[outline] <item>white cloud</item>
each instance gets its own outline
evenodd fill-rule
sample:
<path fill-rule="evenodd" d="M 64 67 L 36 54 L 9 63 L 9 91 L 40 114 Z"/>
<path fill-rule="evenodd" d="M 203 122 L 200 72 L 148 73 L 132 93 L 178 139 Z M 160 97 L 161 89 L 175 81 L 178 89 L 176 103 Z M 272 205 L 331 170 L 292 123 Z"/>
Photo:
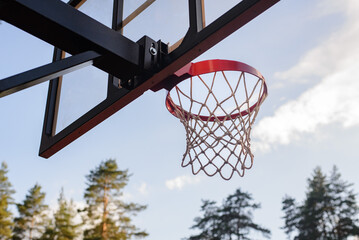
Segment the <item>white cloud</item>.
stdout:
<path fill-rule="evenodd" d="M 303 93 L 295 100 L 286 103 L 277 109 L 273 116 L 262 119 L 259 123 L 255 125 L 253 130 L 254 148 L 261 150 L 267 150 L 274 144 L 288 144 L 308 133 L 313 133 L 321 126 L 334 123 L 338 123 L 345 127 L 351 127 L 359 124 L 359 39 L 359 15 L 355 13 L 359 12 L 359 1 L 348 0 L 340 2 L 346 5 L 346 15 L 348 19 L 347 23 L 338 31 L 319 46 L 306 53 L 302 59 L 294 66 L 287 71 L 280 73 L 276 73 L 278 77 L 295 82 L 304 82 L 309 80 L 314 76 L 319 77 L 321 80 L 317 85 Z"/>
<path fill-rule="evenodd" d="M 128 192 L 124 192 L 121 197 L 122 200 L 126 202 L 127 201 L 131 201 L 133 199 L 133 195 L 132 194 Z"/>
<path fill-rule="evenodd" d="M 200 177 L 196 176 L 187 176 L 183 175 L 170 180 L 167 180 L 165 183 L 166 187 L 171 190 L 177 189 L 181 189 L 185 186 L 187 185 L 191 185 L 196 184 L 200 182 Z"/>
<path fill-rule="evenodd" d="M 312 17 L 316 18 L 320 18 L 324 16 L 332 14 L 338 12 L 342 12 L 346 10 L 346 8 L 345 4 L 342 3 L 342 1 L 332 0 L 323 0 L 319 2 L 317 6 L 317 9 L 320 9 L 320 11 L 315 11 L 315 16 Z"/>
<path fill-rule="evenodd" d="M 321 78 L 332 74 L 335 72 L 348 66 L 356 63 L 359 57 L 359 49 L 358 45 L 359 35 L 359 15 L 357 14 L 359 10 L 359 1 L 355 0 L 346 0 L 339 3 L 345 7 L 337 8 L 337 10 L 344 10 L 344 14 L 346 14 L 347 20 L 345 25 L 340 30 L 335 32 L 317 47 L 307 52 L 295 66 L 286 71 L 276 73 L 275 76 L 286 81 L 290 81 L 298 83 L 303 82 L 307 82 L 311 80 L 313 76 Z M 334 9 L 337 4 L 327 4 Z M 322 3 L 332 2 L 327 0 Z"/>
<path fill-rule="evenodd" d="M 253 136 L 256 141 L 254 145 L 263 150 L 268 149 L 271 144 L 288 144 L 292 141 L 299 138 L 303 134 L 308 133 L 312 133 L 321 126 L 333 123 L 339 123 L 344 127 L 351 127 L 359 124 L 359 81 L 358 66 L 353 66 L 324 79 L 320 84 L 302 94 L 298 99 L 289 102 L 283 105 L 275 112 L 273 116 L 264 118 L 254 127 Z"/>
<path fill-rule="evenodd" d="M 139 193 L 143 195 L 148 195 L 149 191 L 147 183 L 142 183 L 138 189 Z"/>

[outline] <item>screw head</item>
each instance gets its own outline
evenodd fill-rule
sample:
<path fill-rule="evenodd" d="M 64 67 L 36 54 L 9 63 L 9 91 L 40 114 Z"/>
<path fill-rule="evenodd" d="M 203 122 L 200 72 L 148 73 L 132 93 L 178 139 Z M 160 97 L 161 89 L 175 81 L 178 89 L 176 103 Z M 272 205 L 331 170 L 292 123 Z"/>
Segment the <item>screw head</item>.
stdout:
<path fill-rule="evenodd" d="M 152 56 L 156 56 L 157 55 L 157 51 L 155 47 L 153 46 L 151 46 L 149 50 L 149 51 Z"/>

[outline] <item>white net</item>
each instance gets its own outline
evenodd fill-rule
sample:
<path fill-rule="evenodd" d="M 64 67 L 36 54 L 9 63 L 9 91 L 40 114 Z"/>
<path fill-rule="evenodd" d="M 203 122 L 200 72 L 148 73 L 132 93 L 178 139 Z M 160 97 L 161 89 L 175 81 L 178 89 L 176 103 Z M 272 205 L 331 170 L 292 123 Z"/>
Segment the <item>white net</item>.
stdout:
<path fill-rule="evenodd" d="M 250 137 L 251 127 L 258 113 L 261 104 L 267 95 L 264 78 L 240 71 L 218 71 L 220 72 L 209 73 L 192 77 L 187 81 L 180 83 L 169 92 L 167 98 L 168 103 L 173 109 L 172 114 L 180 119 L 185 128 L 187 145 L 182 162 L 182 167 L 191 166 L 194 175 L 202 171 L 211 176 L 219 173 L 222 178 L 228 180 L 236 173 L 240 176 L 244 175 L 246 169 L 250 169 L 253 164 L 253 156 L 250 146 Z"/>

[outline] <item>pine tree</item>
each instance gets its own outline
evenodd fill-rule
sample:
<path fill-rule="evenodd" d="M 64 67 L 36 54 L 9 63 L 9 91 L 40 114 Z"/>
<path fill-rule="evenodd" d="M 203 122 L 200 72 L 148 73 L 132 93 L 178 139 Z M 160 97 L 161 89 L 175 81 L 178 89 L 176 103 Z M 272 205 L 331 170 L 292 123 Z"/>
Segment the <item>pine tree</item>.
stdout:
<path fill-rule="evenodd" d="M 298 208 L 294 198 L 288 197 L 290 196 L 285 196 L 282 202 L 283 205 L 282 210 L 285 214 L 284 219 L 285 223 L 284 227 L 281 228 L 284 229 L 288 237 L 288 239 L 291 239 L 291 233 L 295 230 L 298 225 L 298 217 L 297 219 L 299 209 Z"/>
<path fill-rule="evenodd" d="M 217 207 L 215 202 L 207 200 L 203 202 L 201 209 L 203 213 L 203 217 L 196 217 L 195 220 L 196 224 L 192 226 L 192 229 L 198 229 L 201 231 L 198 235 L 190 236 L 188 240 L 212 240 L 235 239 L 239 240 L 250 239 L 249 236 L 251 232 L 257 232 L 262 233 L 264 237 L 269 237 L 270 231 L 253 222 L 253 211 L 260 208 L 260 204 L 256 203 L 253 203 L 253 198 L 249 193 L 243 192 L 239 189 L 237 189 L 234 194 L 229 195 L 223 202 L 222 206 Z"/>
<path fill-rule="evenodd" d="M 105 240 L 110 239 L 126 240 L 135 237 L 144 237 L 148 235 L 146 232 L 139 230 L 136 226 L 131 223 L 131 215 L 139 212 L 145 209 L 147 207 L 133 203 L 127 204 L 121 200 L 123 188 L 127 185 L 129 178 L 128 170 L 119 170 L 115 160 L 110 159 L 104 162 L 103 162 L 87 176 L 87 182 L 88 186 L 84 196 L 88 205 L 88 218 L 92 227 L 84 231 L 84 239 L 88 240 L 101 239 Z"/>
<path fill-rule="evenodd" d="M 253 215 L 253 211 L 260 208 L 260 204 L 256 203 L 253 203 L 252 195 L 246 192 L 243 192 L 239 189 L 237 189 L 234 194 L 229 195 L 225 200 L 223 204 L 221 211 L 221 222 L 223 225 L 222 229 L 225 229 L 223 236 L 227 236 L 226 239 L 250 239 L 247 237 L 251 231 L 256 231 L 261 233 L 268 238 L 270 234 L 269 230 L 264 228 L 257 224 L 252 221 Z"/>
<path fill-rule="evenodd" d="M 17 204 L 17 207 L 19 215 L 15 220 L 14 236 L 13 238 L 14 240 L 21 239 L 28 239 L 30 240 L 35 239 L 41 236 L 45 229 L 45 225 L 47 218 L 45 214 L 45 210 L 47 210 L 47 205 L 44 204 L 45 194 L 44 192 L 41 192 L 41 185 L 35 184 L 33 188 L 30 189 L 28 194 L 27 194 L 23 203 Z"/>
<path fill-rule="evenodd" d="M 45 232 L 42 236 L 40 240 L 72 240 L 77 238 L 80 234 L 79 229 L 81 225 L 75 223 L 75 218 L 77 214 L 77 210 L 76 210 L 72 201 L 66 201 L 63 190 L 62 188 L 58 201 L 58 209 L 54 215 L 54 220 L 47 227 Z"/>
<path fill-rule="evenodd" d="M 299 232 L 298 239 L 319 239 L 321 235 L 325 237 L 328 235 L 328 231 L 325 219 L 326 215 L 325 211 L 328 207 L 328 196 L 326 178 L 322 172 L 320 168 L 316 168 L 313 175 L 312 179 L 308 179 L 308 191 L 303 206 L 300 207 L 300 215 L 302 216 L 299 221 L 298 226 Z"/>
<path fill-rule="evenodd" d="M 354 185 L 344 181 L 343 181 L 337 167 L 334 166 L 329 179 L 329 185 L 328 189 L 331 202 L 330 214 L 328 219 L 330 223 L 331 229 L 331 234 L 334 239 L 344 239 L 351 235 L 359 235 L 359 219 L 353 217 L 358 215 L 359 211 L 356 199 L 356 195 L 351 188 Z"/>
<path fill-rule="evenodd" d="M 12 230 L 13 226 L 12 215 L 11 211 L 9 209 L 9 204 L 13 204 L 13 200 L 12 196 L 15 192 L 13 189 L 11 184 L 7 176 L 8 170 L 7 165 L 4 161 L 1 165 L 0 172 L 0 240 L 6 240 L 11 238 L 12 236 Z"/>
<path fill-rule="evenodd" d="M 201 231 L 200 234 L 192 236 L 188 239 L 193 240 L 209 239 L 216 240 L 220 240 L 220 230 L 219 232 L 220 224 L 220 220 L 219 209 L 216 205 L 216 201 L 202 200 L 201 210 L 199 210 L 203 213 L 203 217 L 196 217 L 194 220 L 196 224 L 191 227 L 193 229 L 198 229 Z"/>
<path fill-rule="evenodd" d="M 342 180 L 337 168 L 335 165 L 329 179 L 324 175 L 319 167 L 315 169 L 312 178 L 308 179 L 308 188 L 305 200 L 301 205 L 295 204 L 295 199 L 286 196 L 283 201 L 283 207 L 285 223 L 283 228 L 289 237 L 291 233 L 296 232 L 295 239 L 300 240 L 312 239 L 335 240 L 340 240 L 345 239 L 350 236 L 354 236 L 359 235 L 358 218 L 358 208 L 355 197 L 356 196 L 351 189 L 352 185 Z"/>

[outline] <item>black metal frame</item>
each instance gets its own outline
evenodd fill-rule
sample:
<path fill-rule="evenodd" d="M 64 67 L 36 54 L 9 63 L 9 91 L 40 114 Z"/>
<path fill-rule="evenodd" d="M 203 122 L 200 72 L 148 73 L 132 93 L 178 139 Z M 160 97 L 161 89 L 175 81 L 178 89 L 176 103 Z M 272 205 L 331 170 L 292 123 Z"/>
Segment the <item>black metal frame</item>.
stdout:
<path fill-rule="evenodd" d="M 43 131 L 39 155 L 46 158 L 51 156 L 141 95 L 149 89 L 157 90 L 165 87 L 173 81 L 173 73 L 181 68 L 244 25 L 275 4 L 280 0 L 243 0 L 204 29 L 201 0 L 189 0 L 189 12 L 190 24 L 189 29 L 182 42 L 174 51 L 168 53 L 167 46 L 160 41 L 155 41 L 145 36 L 137 42 L 133 42 L 125 37 L 118 31 L 121 27 L 123 7 L 123 0 L 114 0 L 113 22 L 112 29 L 105 26 L 77 10 L 77 8 L 86 0 L 72 0 L 67 4 L 57 0 L 0 0 L 0 18 L 17 27 L 55 46 L 53 63 L 4 79 L 0 81 L 0 97 L 7 95 L 48 80 L 50 81 Z M 55 135 L 55 127 L 61 80 L 61 75 L 73 71 L 87 64 L 91 64 L 109 74 L 107 98 L 81 117 L 60 132 Z M 63 52 L 71 53 L 71 57 L 63 59 Z"/>

